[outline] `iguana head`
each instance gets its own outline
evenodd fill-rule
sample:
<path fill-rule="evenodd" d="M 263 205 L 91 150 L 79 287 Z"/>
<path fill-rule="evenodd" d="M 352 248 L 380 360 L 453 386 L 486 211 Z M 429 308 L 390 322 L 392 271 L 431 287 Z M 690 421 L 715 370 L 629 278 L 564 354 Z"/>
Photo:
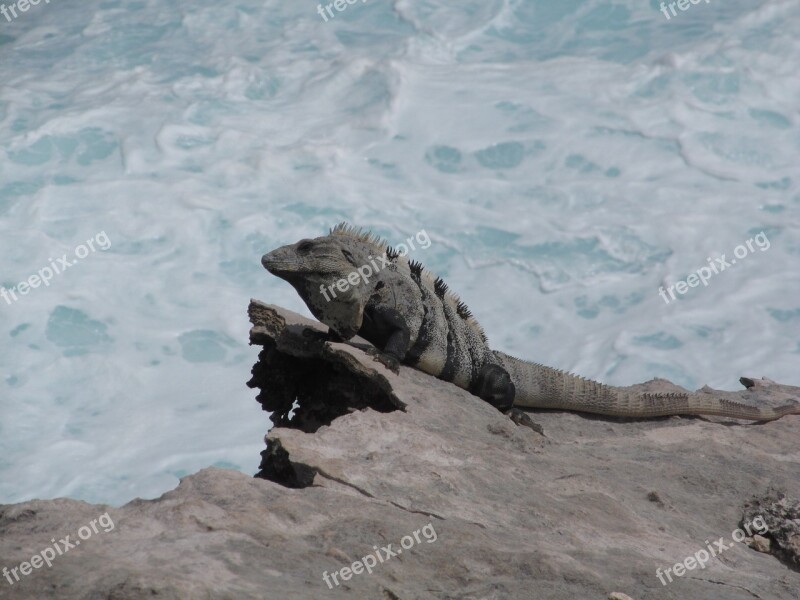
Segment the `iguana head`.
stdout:
<path fill-rule="evenodd" d="M 269 272 L 290 282 L 294 279 L 305 279 L 309 277 L 324 275 L 327 280 L 345 275 L 354 268 L 348 259 L 347 250 L 335 239 L 330 236 L 325 236 L 312 239 L 303 239 L 295 243 L 280 247 L 262 256 L 262 264 Z"/>
<path fill-rule="evenodd" d="M 277 248 L 262 257 L 262 265 L 271 273 L 285 280 L 293 286 L 314 315 L 344 339 L 352 338 L 361 327 L 364 307 L 373 287 L 362 280 L 357 284 L 336 287 L 337 282 L 346 281 L 364 265 L 368 265 L 376 252 L 382 249 L 363 235 L 354 235 L 354 230 L 344 225 L 335 227 L 329 235 L 311 239 L 302 239 L 298 242 Z"/>

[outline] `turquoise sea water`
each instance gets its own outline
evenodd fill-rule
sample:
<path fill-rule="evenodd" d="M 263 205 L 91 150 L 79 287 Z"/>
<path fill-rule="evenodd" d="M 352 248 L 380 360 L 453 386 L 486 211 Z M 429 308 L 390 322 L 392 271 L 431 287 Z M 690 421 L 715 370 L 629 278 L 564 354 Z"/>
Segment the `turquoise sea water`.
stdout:
<path fill-rule="evenodd" d="M 763 376 L 800 386 L 800 195 L 799 191 L 800 5 L 796 1 L 710 0 L 666 20 L 657 2 L 580 0 L 370 0 L 352 5 L 325 23 L 313 1 L 61 0 L 32 7 L 10 22 L 0 15 L 0 285 L 10 289 L 66 255 L 73 265 L 10 303 L 0 299 L 0 503 L 62 496 L 120 504 L 136 496 L 153 497 L 175 486 L 179 477 L 212 464 L 254 473 L 269 422 L 244 384 L 258 352 L 247 344 L 246 304 L 252 296 L 309 314 L 291 287 L 263 271 L 259 256 L 279 245 L 320 234 L 342 219 L 370 228 L 396 244 L 424 228 L 433 243 L 411 254 L 447 280 L 469 305 L 498 349 L 617 385 L 662 376 L 689 387 L 737 388 L 740 375 Z M 658 287 L 673 285 L 762 232 L 769 242 L 667 305 Z M 111 246 L 76 252 L 103 232 Z"/>

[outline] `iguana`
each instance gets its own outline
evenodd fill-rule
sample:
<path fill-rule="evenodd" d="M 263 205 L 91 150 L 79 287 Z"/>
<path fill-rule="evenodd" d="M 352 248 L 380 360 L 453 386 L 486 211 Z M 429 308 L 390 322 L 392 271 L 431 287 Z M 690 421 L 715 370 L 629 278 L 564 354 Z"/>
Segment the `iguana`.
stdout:
<path fill-rule="evenodd" d="M 697 393 L 636 393 L 603 384 L 539 364 L 525 361 L 490 348 L 485 333 L 466 306 L 439 277 L 424 269 L 419 262 L 408 259 L 374 234 L 340 222 L 326 236 L 303 240 L 273 250 L 262 257 L 262 264 L 271 273 L 285 280 L 294 287 L 314 316 L 329 327 L 328 339 L 345 342 L 357 334 L 377 347 L 380 361 L 396 372 L 400 363 L 413 367 L 465 389 L 502 410 L 511 409 L 518 420 L 522 417 L 516 407 L 558 409 L 627 417 L 651 417 L 669 415 L 715 415 L 757 421 L 768 421 L 790 414 L 800 414 L 800 403 L 791 403 L 775 408 L 754 406 Z"/>

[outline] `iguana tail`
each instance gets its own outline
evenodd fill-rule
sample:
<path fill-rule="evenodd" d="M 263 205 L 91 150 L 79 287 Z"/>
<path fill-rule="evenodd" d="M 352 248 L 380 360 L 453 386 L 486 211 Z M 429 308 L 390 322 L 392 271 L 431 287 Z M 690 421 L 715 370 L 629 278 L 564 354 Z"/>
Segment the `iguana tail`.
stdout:
<path fill-rule="evenodd" d="M 641 418 L 672 415 L 714 415 L 756 421 L 769 421 L 791 414 L 800 414 L 800 403 L 792 403 L 777 407 L 760 407 L 698 393 L 637 393 L 606 385 L 539 364 L 529 362 L 495 351 L 495 356 L 509 373 L 516 388 L 514 402 L 515 407 L 559 409 L 625 417 Z"/>

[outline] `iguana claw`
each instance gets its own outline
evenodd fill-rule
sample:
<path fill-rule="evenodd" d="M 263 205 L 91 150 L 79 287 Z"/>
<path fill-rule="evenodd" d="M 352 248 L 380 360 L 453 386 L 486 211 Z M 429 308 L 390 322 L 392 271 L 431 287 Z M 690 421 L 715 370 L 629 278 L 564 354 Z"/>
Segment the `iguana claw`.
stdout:
<path fill-rule="evenodd" d="M 382 364 L 387 368 L 396 374 L 399 374 L 400 361 L 394 356 L 390 354 L 382 352 L 375 348 L 371 348 L 366 352 L 373 356 L 373 360 Z"/>

